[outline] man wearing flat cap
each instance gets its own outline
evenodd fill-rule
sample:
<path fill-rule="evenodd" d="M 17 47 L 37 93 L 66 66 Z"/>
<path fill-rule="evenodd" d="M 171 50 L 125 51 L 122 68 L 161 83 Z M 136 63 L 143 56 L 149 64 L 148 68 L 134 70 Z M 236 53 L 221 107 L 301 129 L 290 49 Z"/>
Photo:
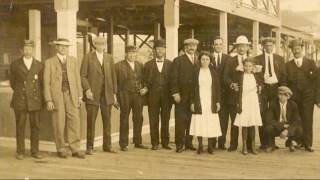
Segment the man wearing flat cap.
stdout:
<path fill-rule="evenodd" d="M 92 155 L 94 151 L 95 124 L 99 108 L 101 115 L 103 127 L 103 151 L 106 152 L 115 153 L 111 146 L 111 113 L 112 105 L 117 105 L 116 93 L 117 91 L 117 83 L 115 69 L 113 59 L 111 55 L 105 52 L 106 45 L 107 41 L 104 37 L 98 36 L 93 39 L 93 43 L 95 47 L 95 51 L 88 53 L 83 59 L 80 72 L 81 76 L 82 87 L 84 92 L 84 100 L 86 104 L 87 116 L 87 137 L 86 154 Z"/>
<path fill-rule="evenodd" d="M 161 119 L 161 142 L 162 148 L 170 150 L 169 143 L 169 123 L 172 104 L 172 98 L 170 94 L 169 86 L 171 69 L 172 62 L 165 58 L 166 49 L 166 45 L 164 40 L 160 39 L 154 41 L 154 52 L 155 58 L 147 62 L 144 66 L 144 81 L 146 86 L 148 90 L 147 97 L 148 110 L 149 118 L 151 142 L 152 146 L 152 150 L 157 150 L 159 143 L 159 116 Z"/>
<path fill-rule="evenodd" d="M 72 152 L 72 156 L 81 159 L 85 158 L 84 154 L 80 150 L 80 108 L 82 100 L 82 90 L 78 63 L 75 57 L 67 55 L 70 44 L 69 40 L 60 38 L 53 42 L 56 47 L 57 54 L 45 61 L 44 74 L 44 96 L 47 108 L 47 110 L 51 112 L 55 141 L 58 154 L 58 157 L 63 158 L 67 158 L 67 150 L 65 146 L 65 128 L 67 135 L 67 141 Z"/>
<path fill-rule="evenodd" d="M 25 132 L 27 117 L 29 116 L 31 135 L 30 139 L 31 141 L 31 156 L 38 159 L 43 158 L 39 153 L 39 132 L 40 120 L 39 113 L 42 108 L 43 100 L 42 87 L 43 89 L 43 64 L 39 61 L 32 57 L 33 51 L 34 42 L 30 40 L 25 40 L 24 45 L 22 51 L 24 56 L 12 63 L 10 67 L 10 85 L 13 90 L 13 94 L 11 104 L 15 114 L 16 124 L 16 131 L 17 151 L 16 158 L 19 160 L 23 159 L 25 155 Z"/>
<path fill-rule="evenodd" d="M 143 111 L 143 97 L 148 91 L 143 82 L 143 65 L 137 61 L 137 51 L 136 46 L 130 45 L 126 47 L 126 54 L 125 59 L 121 61 L 116 64 L 117 86 L 118 87 L 117 98 L 119 102 L 120 108 L 120 136 L 119 143 L 121 151 L 128 151 L 128 142 L 129 130 L 129 114 L 132 109 L 133 133 L 133 140 L 135 148 L 146 149 L 148 148 L 142 144 L 142 136 L 141 134 L 143 122 L 142 109 Z"/>
<path fill-rule="evenodd" d="M 292 60 L 286 63 L 287 81 L 288 87 L 292 90 L 293 94 L 291 99 L 297 103 L 299 112 L 301 117 L 301 122 L 303 130 L 303 137 L 302 146 L 304 146 L 305 150 L 309 152 L 313 152 L 312 146 L 313 136 L 313 120 L 314 104 L 320 102 L 314 102 L 317 100 L 315 97 L 316 90 L 317 68 L 314 60 L 308 59 L 303 55 L 303 41 L 299 39 L 295 39 L 290 42 L 290 48 L 294 56 Z"/>
<path fill-rule="evenodd" d="M 278 87 L 286 85 L 286 71 L 284 59 L 279 55 L 274 53 L 274 46 L 275 40 L 271 37 L 262 38 L 263 54 L 255 57 L 255 61 L 257 66 L 261 66 L 261 72 L 264 78 L 264 87 L 262 93 L 262 102 L 261 114 L 263 122 L 264 122 L 265 113 L 268 107 L 269 103 L 277 98 L 278 91 Z M 259 127 L 259 135 L 261 144 L 260 148 L 265 150 L 267 141 L 264 131 L 264 126 Z"/>
<path fill-rule="evenodd" d="M 185 149 L 196 150 L 192 143 L 192 137 L 189 133 L 190 129 L 191 117 L 191 112 L 190 108 L 191 104 L 191 94 L 194 87 L 194 74 L 196 73 L 196 69 L 199 65 L 197 57 L 195 55 L 199 41 L 195 39 L 186 39 L 184 42 L 185 54 L 178 57 L 174 59 L 172 66 L 170 87 L 171 89 L 171 94 L 174 100 L 175 106 L 175 134 L 176 152 L 180 154 L 183 150 L 183 146 L 185 146 Z"/>
<path fill-rule="evenodd" d="M 237 83 L 238 79 L 239 79 L 239 75 L 238 71 L 242 69 L 243 69 L 243 61 L 248 58 L 247 54 L 249 49 L 249 45 L 251 44 L 248 40 L 246 36 L 242 35 L 238 36 L 235 43 L 234 42 L 235 47 L 236 45 L 237 55 L 231 58 L 230 59 L 227 63 L 225 68 L 223 77 L 224 79 L 225 86 L 227 86 L 226 91 L 226 103 L 228 107 L 228 114 L 230 115 L 231 121 L 231 132 L 230 130 L 231 136 L 230 145 L 228 149 L 229 152 L 236 151 L 238 146 L 238 137 L 239 131 L 238 127 L 234 125 L 235 118 L 237 113 L 237 110 L 238 102 L 234 100 L 238 97 L 237 94 L 240 90 L 240 84 Z M 250 138 L 248 138 L 248 147 L 251 147 L 250 142 Z"/>
<path fill-rule="evenodd" d="M 297 143 L 301 143 L 301 139 L 303 134 L 303 130 L 301 126 L 301 120 L 297 104 L 293 100 L 289 100 L 292 95 L 292 91 L 288 87 L 284 86 L 280 86 L 278 89 L 278 99 L 271 102 L 266 113 L 265 129 L 267 138 L 267 145 L 266 152 L 270 152 L 274 149 L 273 146 L 274 137 L 280 136 L 281 139 L 287 139 L 285 145 L 289 148 L 290 152 L 294 152 L 295 148 L 293 142 L 294 140 Z"/>

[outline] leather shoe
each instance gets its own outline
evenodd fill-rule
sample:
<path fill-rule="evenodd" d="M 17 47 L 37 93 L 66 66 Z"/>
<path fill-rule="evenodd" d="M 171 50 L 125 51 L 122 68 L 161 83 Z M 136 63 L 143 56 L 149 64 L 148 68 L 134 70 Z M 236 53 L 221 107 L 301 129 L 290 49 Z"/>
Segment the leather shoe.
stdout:
<path fill-rule="evenodd" d="M 158 145 L 155 145 L 154 147 L 153 145 L 151 149 L 154 150 L 158 150 L 159 149 Z"/>
<path fill-rule="evenodd" d="M 116 153 L 116 151 L 115 150 L 111 148 L 106 148 L 108 149 L 105 149 L 102 151 L 112 153 Z"/>
<path fill-rule="evenodd" d="M 208 148 L 208 153 L 211 154 L 215 154 L 213 152 L 213 148 Z"/>
<path fill-rule="evenodd" d="M 178 147 L 176 150 L 177 153 L 182 153 L 183 152 L 183 148 L 182 147 Z"/>
<path fill-rule="evenodd" d="M 67 157 L 67 156 L 66 152 L 58 152 L 57 155 L 59 158 L 63 158 L 66 159 Z"/>
<path fill-rule="evenodd" d="M 265 147 L 265 152 L 270 153 L 274 150 L 273 149 L 272 147 L 267 147 L 266 149 Z"/>
<path fill-rule="evenodd" d="M 226 149 L 225 145 L 219 145 L 218 148 L 220 150 L 226 150 L 227 148 Z"/>
<path fill-rule="evenodd" d="M 292 145 L 290 145 L 289 148 L 290 152 L 295 152 L 295 147 Z"/>
<path fill-rule="evenodd" d="M 35 158 L 36 159 L 42 159 L 44 157 L 40 154 L 38 153 L 34 153 L 30 155 L 32 156 L 31 157 Z"/>
<path fill-rule="evenodd" d="M 16 157 L 17 160 L 23 160 L 24 159 L 24 155 L 22 154 L 17 154 Z"/>
<path fill-rule="evenodd" d="M 126 147 L 120 147 L 120 150 L 123 151 L 128 151 L 128 148 Z"/>
<path fill-rule="evenodd" d="M 86 152 L 87 155 L 93 155 L 93 149 L 87 149 Z"/>
<path fill-rule="evenodd" d="M 228 152 L 232 152 L 237 150 L 237 148 L 229 147 L 228 150 Z"/>
<path fill-rule="evenodd" d="M 197 150 L 192 144 L 190 145 L 185 146 L 185 150 L 186 150 L 196 151 Z"/>
<path fill-rule="evenodd" d="M 85 159 L 85 155 L 83 153 L 79 152 L 74 152 L 76 153 L 72 153 L 72 157 L 75 157 L 81 159 Z"/>
<path fill-rule="evenodd" d="M 310 152 L 314 152 L 314 151 L 310 146 L 306 146 L 305 149 L 306 151 Z"/>
<path fill-rule="evenodd" d="M 170 146 L 166 145 L 162 145 L 162 148 L 168 150 L 172 150 L 172 148 Z"/>
<path fill-rule="evenodd" d="M 144 149 L 148 149 L 148 147 L 141 144 L 137 144 L 136 143 L 135 148 Z"/>

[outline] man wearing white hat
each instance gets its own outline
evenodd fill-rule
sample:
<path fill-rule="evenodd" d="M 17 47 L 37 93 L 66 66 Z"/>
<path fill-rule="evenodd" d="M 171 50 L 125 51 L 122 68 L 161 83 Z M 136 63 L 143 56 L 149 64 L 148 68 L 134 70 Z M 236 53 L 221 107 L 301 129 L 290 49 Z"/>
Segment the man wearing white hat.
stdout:
<path fill-rule="evenodd" d="M 104 37 L 99 36 L 92 39 L 95 47 L 95 51 L 88 53 L 84 58 L 82 62 L 81 69 L 81 77 L 82 85 L 84 93 L 84 100 L 86 104 L 87 116 L 87 149 L 86 154 L 91 155 L 93 154 L 94 145 L 95 129 L 95 124 L 99 108 L 100 106 L 100 110 L 103 124 L 103 151 L 113 153 L 115 153 L 111 146 L 111 113 L 112 105 L 117 105 L 117 100 L 116 96 L 117 88 L 117 82 L 114 64 L 112 56 L 104 51 L 105 50 L 107 41 Z"/>
<path fill-rule="evenodd" d="M 239 132 L 238 127 L 233 125 L 234 123 L 237 112 L 237 102 L 235 101 L 236 97 L 236 93 L 240 90 L 239 84 L 235 83 L 237 78 L 238 78 L 238 74 L 237 71 L 242 69 L 244 60 L 247 59 L 247 54 L 249 49 L 249 45 L 251 44 L 248 40 L 246 36 L 241 35 L 239 36 L 238 36 L 235 43 L 234 42 L 235 47 L 236 45 L 237 55 L 231 58 L 230 59 L 227 63 L 224 73 L 224 81 L 227 87 L 226 91 L 227 97 L 226 103 L 228 107 L 228 114 L 230 115 L 231 121 L 231 137 L 230 146 L 228 149 L 229 152 L 234 151 L 236 151 L 238 144 L 238 136 Z"/>
<path fill-rule="evenodd" d="M 56 45 L 57 54 L 45 61 L 44 74 L 44 96 L 47 108 L 47 110 L 51 112 L 52 120 L 56 146 L 59 158 L 67 158 L 67 154 L 65 144 L 65 127 L 67 132 L 67 142 L 68 142 L 72 152 L 72 156 L 78 158 L 85 158 L 84 154 L 80 152 L 80 114 L 79 110 L 82 100 L 82 92 L 80 74 L 76 58 L 67 55 L 69 46 L 72 44 L 66 39 L 58 39 L 52 43 Z"/>
<path fill-rule="evenodd" d="M 195 54 L 199 41 L 195 39 L 186 39 L 184 42 L 185 54 L 174 59 L 172 66 L 171 83 L 171 93 L 173 97 L 175 105 L 175 134 L 176 152 L 180 154 L 183 150 L 183 146 L 185 146 L 185 149 L 196 150 L 192 144 L 192 137 L 189 133 L 191 120 L 191 112 L 190 108 L 191 102 L 191 93 L 193 89 L 193 82 L 195 70 L 198 65 L 198 60 Z"/>

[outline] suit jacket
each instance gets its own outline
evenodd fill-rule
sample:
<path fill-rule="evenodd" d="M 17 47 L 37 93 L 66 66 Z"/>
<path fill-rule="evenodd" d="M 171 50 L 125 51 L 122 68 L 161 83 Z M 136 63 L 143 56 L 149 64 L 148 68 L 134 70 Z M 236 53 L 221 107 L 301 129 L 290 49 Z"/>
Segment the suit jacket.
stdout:
<path fill-rule="evenodd" d="M 55 105 L 56 104 L 55 102 L 61 101 L 63 96 L 62 87 L 62 69 L 60 61 L 58 57 L 59 56 L 53 56 L 45 61 L 44 72 L 44 97 L 46 102 L 52 101 Z M 69 82 L 70 94 L 72 101 L 77 108 L 80 104 L 80 100 L 82 97 L 82 92 L 80 76 L 79 67 L 76 58 L 69 56 L 67 56 L 66 64 L 67 66 L 67 77 Z"/>
<path fill-rule="evenodd" d="M 166 94 L 168 99 L 169 97 L 171 100 L 170 93 L 170 76 L 172 68 L 172 62 L 169 60 L 165 59 L 163 63 L 163 67 L 161 72 L 160 72 L 163 77 L 165 77 L 161 80 L 162 86 L 160 90 L 159 87 L 160 80 L 158 77 L 159 73 L 155 58 L 151 60 L 145 63 L 143 72 L 143 76 L 144 82 L 146 86 L 148 89 L 148 99 L 151 101 L 155 94 L 157 96 L 160 92 Z"/>
<path fill-rule="evenodd" d="M 315 92 L 317 77 L 317 68 L 314 61 L 310 59 L 308 59 L 304 57 L 303 60 L 301 68 L 302 70 L 305 74 L 307 78 L 304 82 L 305 83 L 305 87 L 303 87 L 303 89 L 308 90 L 308 94 L 304 94 L 308 96 L 309 97 L 298 97 L 298 93 L 297 93 L 299 90 L 297 84 L 297 73 L 299 69 L 296 64 L 294 60 L 292 60 L 286 63 L 287 78 L 288 86 L 292 91 L 293 93 L 292 100 L 300 100 L 304 98 L 312 99 L 314 102 L 316 98 L 314 91 Z"/>
<path fill-rule="evenodd" d="M 33 62 L 29 71 L 23 61 L 23 58 L 20 58 L 12 63 L 10 67 L 11 74 L 10 79 L 10 85 L 13 90 L 13 94 L 11 103 L 11 107 L 16 110 L 34 111 L 41 110 L 43 103 L 43 95 L 42 91 L 43 79 L 43 64 L 39 61 L 33 58 Z"/>
<path fill-rule="evenodd" d="M 296 103 L 294 101 L 290 100 L 288 100 L 286 108 L 286 117 L 288 122 L 287 123 L 289 124 L 288 133 L 289 136 L 292 136 L 294 132 L 297 127 L 301 126 L 301 120 L 298 107 Z M 281 109 L 279 100 L 271 102 L 266 114 L 266 125 L 270 125 L 274 126 L 277 130 L 278 131 L 282 131 L 284 128 L 284 123 L 279 121 L 281 120 L 280 119 Z"/>
<path fill-rule="evenodd" d="M 229 62 L 230 56 L 228 55 L 223 53 L 221 59 L 221 63 L 219 67 L 216 67 L 216 60 L 213 54 L 212 55 L 212 62 L 209 64 L 213 67 L 217 74 L 219 78 L 220 83 L 221 97 L 221 103 L 225 103 L 226 99 L 226 89 L 228 88 L 224 82 L 223 77 L 224 79 L 224 72 L 227 65 L 228 60 Z"/>
<path fill-rule="evenodd" d="M 212 80 L 211 97 L 211 107 L 212 113 L 217 113 L 217 108 L 216 104 L 221 102 L 221 98 L 220 83 L 218 75 L 215 70 L 211 67 L 210 66 L 210 71 Z M 200 94 L 199 87 L 200 89 L 199 82 L 199 77 L 200 69 L 199 67 L 196 71 L 196 72 L 194 75 L 194 91 L 193 91 L 191 96 L 191 100 L 194 105 L 194 110 L 195 110 L 194 114 L 202 114 L 202 110 L 200 98 Z"/>
<path fill-rule="evenodd" d="M 184 103 L 189 101 L 193 90 L 194 84 L 194 74 L 196 70 L 199 65 L 198 61 L 195 57 L 195 64 L 192 64 L 187 55 L 185 54 L 186 55 L 177 56 L 179 57 L 175 58 L 172 65 L 171 78 L 170 86 L 171 90 L 171 95 L 174 94 L 179 93 L 181 97 L 181 102 L 179 103 Z"/>
<path fill-rule="evenodd" d="M 285 86 L 287 85 L 286 78 L 286 71 L 284 59 L 280 56 L 276 54 L 273 54 L 274 70 L 280 86 Z M 262 67 L 262 72 L 263 76 L 266 70 L 267 72 L 265 61 L 265 54 L 263 54 L 255 57 L 255 61 L 257 65 L 261 65 Z"/>
<path fill-rule="evenodd" d="M 103 66 L 102 68 L 95 51 L 91 52 L 85 56 L 82 62 L 81 68 L 80 72 L 81 76 L 82 87 L 84 91 L 84 101 L 89 104 L 99 105 L 100 103 L 101 96 L 103 89 L 107 105 L 112 105 L 114 102 L 114 96 L 117 92 L 117 81 L 116 77 L 115 68 L 112 56 L 106 53 L 103 54 Z M 85 97 L 85 93 L 89 88 L 92 91 L 94 100 L 90 100 Z"/>
<path fill-rule="evenodd" d="M 236 69 L 239 64 L 238 61 L 238 57 L 236 56 L 234 57 L 233 57 L 228 61 L 227 66 L 224 73 L 224 81 L 227 87 L 227 91 L 226 89 L 227 94 L 227 98 L 226 102 L 227 104 L 236 105 L 239 113 L 242 111 L 242 92 L 243 78 L 243 74 L 245 74 L 241 71 L 237 71 Z M 256 80 L 258 86 L 264 87 L 263 86 L 263 78 L 261 73 L 255 73 L 254 76 Z M 233 90 L 230 88 L 231 84 L 232 83 L 238 83 L 238 84 L 240 87 L 238 92 Z"/>

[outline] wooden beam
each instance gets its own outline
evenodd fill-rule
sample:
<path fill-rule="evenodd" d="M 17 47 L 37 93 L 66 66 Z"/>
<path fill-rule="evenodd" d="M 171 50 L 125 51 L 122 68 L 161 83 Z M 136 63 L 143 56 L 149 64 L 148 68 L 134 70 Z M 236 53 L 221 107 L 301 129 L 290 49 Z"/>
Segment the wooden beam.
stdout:
<path fill-rule="evenodd" d="M 125 37 L 124 37 L 120 34 L 117 35 L 125 42 Z"/>
<path fill-rule="evenodd" d="M 149 39 L 151 36 L 152 35 L 148 35 L 144 40 L 140 37 L 137 35 L 136 37 L 142 41 L 142 42 L 139 46 L 140 49 L 143 45 L 146 45 L 152 49 L 152 47 L 148 44 L 146 43 Z"/>

